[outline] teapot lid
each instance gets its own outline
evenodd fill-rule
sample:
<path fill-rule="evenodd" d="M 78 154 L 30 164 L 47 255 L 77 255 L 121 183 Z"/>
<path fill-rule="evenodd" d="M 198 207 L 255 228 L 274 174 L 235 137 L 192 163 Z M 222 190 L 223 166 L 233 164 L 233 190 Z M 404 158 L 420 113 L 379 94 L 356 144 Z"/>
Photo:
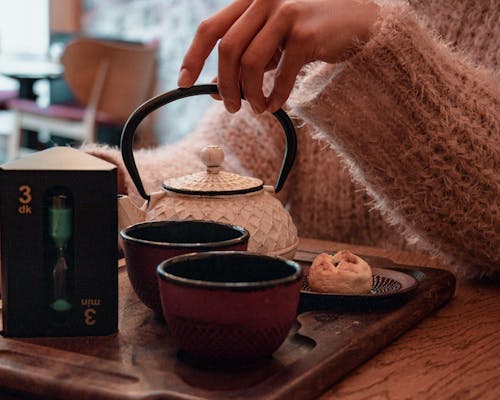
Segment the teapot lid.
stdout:
<path fill-rule="evenodd" d="M 223 195 L 244 194 L 258 191 L 263 188 L 263 181 L 259 179 L 222 171 L 220 166 L 224 159 L 224 153 L 221 147 L 213 145 L 205 147 L 201 150 L 200 155 L 203 162 L 207 167 L 206 171 L 196 173 L 180 177 L 168 179 L 163 182 L 163 188 L 176 193 L 213 196 L 218 195 Z"/>

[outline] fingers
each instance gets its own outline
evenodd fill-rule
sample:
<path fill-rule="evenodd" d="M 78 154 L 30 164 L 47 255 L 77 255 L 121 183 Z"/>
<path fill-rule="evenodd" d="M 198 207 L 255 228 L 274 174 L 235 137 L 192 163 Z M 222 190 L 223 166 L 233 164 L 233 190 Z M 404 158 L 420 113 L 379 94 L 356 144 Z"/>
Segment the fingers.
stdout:
<path fill-rule="evenodd" d="M 314 52 L 313 39 L 317 36 L 315 29 L 310 29 L 314 24 L 308 24 L 308 29 L 303 28 L 302 19 L 308 15 L 307 10 L 302 2 L 281 2 L 277 0 L 236 0 L 200 25 L 189 49 L 184 58 L 178 81 L 179 87 L 189 87 L 196 81 L 207 58 L 219 40 L 218 51 L 218 78 L 217 83 L 220 95 L 213 98 L 222 98 L 227 111 L 234 113 L 241 107 L 241 92 L 257 114 L 266 111 L 274 112 L 284 104 L 294 86 L 296 77 L 302 67 L 309 59 L 308 53 Z M 274 85 L 270 96 L 266 99 L 263 92 L 264 72 L 277 66 Z M 314 32 L 312 38 L 310 32 Z"/>
<path fill-rule="evenodd" d="M 235 112 L 241 107 L 241 93 L 240 82 L 241 60 L 243 54 L 247 52 L 247 47 L 266 21 L 269 8 L 269 3 L 261 1 L 255 1 L 241 16 L 226 33 L 219 43 L 218 49 L 219 53 L 218 64 L 218 84 L 219 92 L 224 101 L 226 109 L 230 112 Z"/>
<path fill-rule="evenodd" d="M 183 60 L 180 70 L 178 81 L 179 87 L 187 87 L 192 86 L 197 79 L 203 67 L 206 60 L 219 39 L 223 36 L 240 16 L 245 12 L 252 0 L 237 0 L 232 3 L 200 24 L 189 48 Z"/>
<path fill-rule="evenodd" d="M 274 86 L 267 100 L 267 105 L 266 110 L 272 113 L 276 112 L 285 103 L 294 87 L 297 76 L 299 73 L 306 60 L 302 51 L 297 45 L 291 45 L 286 48 L 283 54 L 274 79 Z"/>
<path fill-rule="evenodd" d="M 268 63 L 265 69 L 266 72 L 275 69 L 277 67 L 281 58 L 282 52 L 279 48 L 275 53 L 272 58 Z"/>
<path fill-rule="evenodd" d="M 178 87 L 191 87 L 197 79 L 202 69 L 206 59 L 207 59 L 218 39 L 218 32 L 208 32 L 210 28 L 202 23 L 198 29 L 192 42 L 183 60 L 178 79 Z"/>
<path fill-rule="evenodd" d="M 264 111 L 275 112 L 283 105 L 293 89 L 296 78 L 302 66 L 308 61 L 309 53 L 307 49 L 311 43 L 310 37 L 304 34 L 302 29 L 297 29 L 297 19 L 302 13 L 296 6 L 279 9 L 263 26 L 247 49 L 242 58 L 241 79 L 244 89 L 244 94 L 254 110 L 259 113 Z M 276 73 L 274 77 L 274 86 L 268 98 L 265 99 L 262 89 L 263 76 L 269 65 L 274 63 L 279 60 Z"/>
<path fill-rule="evenodd" d="M 210 96 L 214 99 L 220 101 L 222 101 L 222 97 L 218 94 L 211 94 Z M 218 80 L 218 78 L 216 75 L 211 81 L 211 83 L 213 83 L 217 84 Z"/>
<path fill-rule="evenodd" d="M 243 87 L 245 96 L 255 112 L 260 113 L 266 111 L 266 100 L 262 91 L 264 73 L 269 65 L 276 62 L 275 56 L 286 36 L 288 30 L 288 26 L 286 22 L 275 17 L 271 17 L 255 36 L 243 55 L 241 59 L 241 80 Z"/>

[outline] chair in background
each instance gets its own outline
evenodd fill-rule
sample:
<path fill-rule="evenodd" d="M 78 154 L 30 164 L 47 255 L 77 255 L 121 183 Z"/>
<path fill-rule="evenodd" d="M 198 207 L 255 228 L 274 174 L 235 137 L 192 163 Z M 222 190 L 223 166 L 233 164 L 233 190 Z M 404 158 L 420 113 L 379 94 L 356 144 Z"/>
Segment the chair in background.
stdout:
<path fill-rule="evenodd" d="M 0 90 L 0 164 L 7 161 L 7 156 L 9 145 L 9 139 L 12 133 L 14 123 L 13 122 L 13 117 L 11 112 L 7 110 L 7 101 L 17 97 L 19 91 L 15 90 Z"/>
<path fill-rule="evenodd" d="M 82 143 L 97 142 L 96 126 L 101 124 L 121 128 L 133 110 L 152 95 L 156 84 L 157 60 L 158 43 L 144 44 L 130 44 L 90 38 L 77 38 L 68 43 L 61 57 L 61 62 L 64 68 L 64 77 L 78 104 L 52 104 L 46 107 L 40 107 L 35 100 L 17 98 L 7 102 L 9 108 L 13 110 L 15 115 L 15 131 L 11 138 L 7 159 L 17 158 L 19 152 L 22 129 L 38 130 L 46 130 L 55 135 Z"/>
<path fill-rule="evenodd" d="M 17 97 L 18 95 L 18 91 L 16 90 L 0 90 L 0 110 L 3 110 L 7 109 L 7 102 Z"/>

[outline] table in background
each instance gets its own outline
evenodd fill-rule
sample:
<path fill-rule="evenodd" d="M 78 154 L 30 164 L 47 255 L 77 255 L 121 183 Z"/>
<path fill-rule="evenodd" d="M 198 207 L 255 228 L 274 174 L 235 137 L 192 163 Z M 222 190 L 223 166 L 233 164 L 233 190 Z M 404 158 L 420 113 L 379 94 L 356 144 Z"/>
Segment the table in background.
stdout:
<path fill-rule="evenodd" d="M 38 58 L 33 59 L 28 57 L 8 57 L 0 59 L 0 74 L 13 79 L 19 82 L 19 97 L 26 99 L 35 100 L 37 96 L 33 89 L 34 83 L 39 80 L 44 79 L 55 79 L 61 77 L 63 73 L 63 67 L 61 64 L 47 60 Z"/>
<path fill-rule="evenodd" d="M 34 84 L 40 80 L 52 80 L 61 78 L 64 70 L 62 65 L 56 62 L 51 61 L 47 59 L 24 57 L 7 57 L 0 58 L 0 74 L 15 80 L 19 83 L 18 97 L 24 99 L 33 100 L 37 100 L 37 95 L 34 90 Z M 23 139 L 23 146 L 36 149 L 43 148 L 37 139 L 38 132 L 24 130 Z"/>

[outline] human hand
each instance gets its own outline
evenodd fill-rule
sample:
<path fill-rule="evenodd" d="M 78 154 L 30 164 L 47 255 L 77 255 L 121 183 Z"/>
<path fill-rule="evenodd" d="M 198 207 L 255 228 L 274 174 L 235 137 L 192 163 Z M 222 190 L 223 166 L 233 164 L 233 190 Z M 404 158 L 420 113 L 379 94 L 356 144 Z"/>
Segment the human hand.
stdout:
<path fill-rule="evenodd" d="M 297 75 L 304 64 L 313 61 L 321 61 L 333 63 L 345 60 L 349 53 L 359 42 L 363 43 L 369 39 L 370 29 L 378 15 L 378 6 L 368 0 L 236 0 L 201 23 L 185 56 L 182 64 L 178 83 L 180 87 L 191 87 L 198 77 L 208 56 L 219 40 L 218 51 L 218 73 L 217 82 L 220 95 L 228 112 L 237 112 L 241 105 L 241 92 L 257 114 L 266 111 L 275 112 L 284 104 L 293 88 Z M 264 72 L 271 69 L 276 69 L 273 86 L 269 96 L 265 97 L 262 89 Z"/>

